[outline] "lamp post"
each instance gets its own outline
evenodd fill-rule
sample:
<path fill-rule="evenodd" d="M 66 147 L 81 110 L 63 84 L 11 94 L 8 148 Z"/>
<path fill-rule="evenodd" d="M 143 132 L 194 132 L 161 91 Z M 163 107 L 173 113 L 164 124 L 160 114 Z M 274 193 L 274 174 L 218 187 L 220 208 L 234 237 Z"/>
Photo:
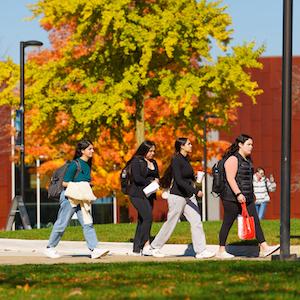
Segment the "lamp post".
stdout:
<path fill-rule="evenodd" d="M 217 116 L 213 114 L 205 114 L 204 117 L 203 136 L 204 147 L 203 149 L 204 159 L 203 157 L 204 169 L 204 201 L 202 201 L 202 217 L 203 221 L 207 221 L 207 217 L 208 211 L 207 206 L 208 202 L 207 184 L 207 124 L 206 124 L 208 119 L 213 118 L 217 118 Z"/>
<path fill-rule="evenodd" d="M 291 146 L 291 97 L 292 63 L 292 0 L 285 0 L 283 7 L 283 48 L 282 71 L 282 140 L 281 145 L 282 149 L 281 158 L 281 213 L 280 236 L 280 242 L 281 248 L 280 253 L 281 259 L 283 259 L 290 256 L 290 172 L 291 162 L 290 158 Z"/>
<path fill-rule="evenodd" d="M 291 165 L 291 105 L 292 83 L 292 38 L 293 0 L 283 0 L 283 46 L 282 69 L 282 124 L 281 147 L 281 194 L 280 199 L 281 206 L 280 223 L 280 256 L 273 255 L 271 259 L 290 260 L 296 260 L 298 256 L 290 254 L 290 187 Z"/>
<path fill-rule="evenodd" d="M 40 175 L 39 170 L 40 164 L 40 160 L 39 156 L 36 160 L 36 200 L 37 204 L 36 211 L 36 215 L 37 229 L 40 229 Z"/>
<path fill-rule="evenodd" d="M 24 140 L 25 134 L 24 130 L 25 126 L 24 121 L 25 106 L 24 101 L 24 76 L 25 48 L 29 46 L 42 46 L 43 44 L 42 42 L 34 40 L 29 40 L 31 41 L 21 41 L 20 44 L 20 129 L 21 133 L 20 148 L 20 169 L 21 191 L 21 197 L 24 202 L 25 196 L 25 144 Z"/>
<path fill-rule="evenodd" d="M 113 190 L 113 195 L 112 193 L 113 199 L 113 203 L 112 201 L 113 209 L 113 223 L 116 224 L 117 224 L 118 220 L 117 222 L 118 218 L 117 220 L 117 201 L 116 192 L 117 191 Z M 116 171 L 116 164 L 113 165 L 113 170 Z"/>

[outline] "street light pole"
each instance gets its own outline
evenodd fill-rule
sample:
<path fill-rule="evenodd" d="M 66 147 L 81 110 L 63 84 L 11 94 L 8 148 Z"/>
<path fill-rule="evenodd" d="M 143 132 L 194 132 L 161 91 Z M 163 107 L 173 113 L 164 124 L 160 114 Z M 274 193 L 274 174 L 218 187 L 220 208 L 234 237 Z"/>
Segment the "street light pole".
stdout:
<path fill-rule="evenodd" d="M 25 60 L 24 56 L 25 42 L 21 41 L 23 42 L 20 42 L 20 109 L 20 161 L 20 181 L 21 186 L 20 187 L 22 200 L 24 201 L 25 197 L 25 147 L 24 130 L 25 126 L 24 117 L 25 110 L 24 109 L 24 60 Z"/>
<path fill-rule="evenodd" d="M 117 192 L 113 191 L 113 223 L 116 224 L 117 224 L 117 202 L 116 193 Z"/>
<path fill-rule="evenodd" d="M 280 260 L 296 259 L 296 255 L 290 255 L 290 188 L 291 166 L 291 103 L 292 81 L 292 30 L 293 0 L 283 0 L 283 47 L 282 70 L 282 117 L 281 164 L 281 211 L 280 234 Z M 275 255 L 273 259 L 277 259 Z"/>
<path fill-rule="evenodd" d="M 203 134 L 203 138 L 204 146 L 203 151 L 204 159 L 203 157 L 204 169 L 204 198 L 202 202 L 202 217 L 203 221 L 206 221 L 207 217 L 207 177 L 207 145 L 206 126 L 206 116 L 204 116 Z"/>
<path fill-rule="evenodd" d="M 28 46 L 42 46 L 43 44 L 42 42 L 33 40 L 29 40 L 31 41 L 21 41 L 20 44 L 20 132 L 20 166 L 21 196 L 23 203 L 25 199 L 25 120 L 24 116 L 25 112 L 25 103 L 24 99 L 25 81 L 24 77 L 25 71 L 24 73 L 25 59 L 25 48 Z"/>
<path fill-rule="evenodd" d="M 112 201 L 113 199 L 112 203 L 113 207 L 113 223 L 116 224 L 118 223 L 117 214 L 118 216 L 117 212 L 118 208 L 117 205 L 117 201 L 116 192 L 114 189 L 112 193 L 113 198 Z M 114 164 L 113 167 L 114 172 L 115 172 L 117 167 L 116 168 L 116 164 Z"/>
<path fill-rule="evenodd" d="M 39 171 L 40 163 L 40 158 L 39 156 L 36 160 L 36 205 L 37 203 L 36 211 L 36 215 L 37 215 L 36 219 L 37 225 L 37 229 L 40 229 L 40 175 Z"/>
<path fill-rule="evenodd" d="M 204 201 L 202 201 L 202 217 L 203 221 L 207 221 L 208 219 L 208 202 L 207 183 L 207 124 L 206 124 L 208 119 L 211 118 L 217 118 L 217 116 L 213 114 L 205 114 L 204 116 L 203 135 L 203 141 L 204 145 L 203 149 L 203 153 L 204 175 Z"/>

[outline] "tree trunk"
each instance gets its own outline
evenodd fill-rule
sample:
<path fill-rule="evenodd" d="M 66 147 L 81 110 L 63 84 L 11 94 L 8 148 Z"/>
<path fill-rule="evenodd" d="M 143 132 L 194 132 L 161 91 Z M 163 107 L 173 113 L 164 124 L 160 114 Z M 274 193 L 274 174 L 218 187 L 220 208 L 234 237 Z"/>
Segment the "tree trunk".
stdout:
<path fill-rule="evenodd" d="M 138 145 L 140 145 L 145 139 L 145 133 L 144 114 L 144 99 L 143 95 L 140 95 L 136 100 L 136 140 Z"/>

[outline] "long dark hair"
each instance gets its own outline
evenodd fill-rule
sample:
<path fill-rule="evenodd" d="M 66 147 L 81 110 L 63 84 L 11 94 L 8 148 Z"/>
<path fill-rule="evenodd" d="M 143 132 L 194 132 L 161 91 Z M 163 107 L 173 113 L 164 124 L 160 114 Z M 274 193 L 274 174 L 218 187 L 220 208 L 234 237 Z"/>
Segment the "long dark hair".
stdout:
<path fill-rule="evenodd" d="M 127 161 L 126 166 L 131 162 L 134 157 L 137 157 L 144 158 L 152 147 L 156 147 L 155 143 L 149 140 L 144 140 L 146 141 L 142 142 L 133 155 L 129 161 Z"/>
<path fill-rule="evenodd" d="M 75 152 L 73 159 L 74 161 L 82 156 L 82 150 L 84 150 L 90 146 L 91 145 L 93 145 L 91 141 L 89 140 L 81 140 L 79 143 L 78 141 Z M 92 167 L 92 158 L 89 158 L 89 160 L 87 162 L 90 167 Z"/>
<path fill-rule="evenodd" d="M 250 136 L 246 134 L 242 134 L 237 137 L 232 145 L 227 148 L 224 155 L 223 154 L 223 158 L 228 158 L 232 155 L 236 154 L 239 150 L 239 143 L 240 143 L 244 144 L 247 140 L 252 139 L 252 140 L 254 139 Z M 250 157 L 249 157 L 250 159 L 252 158 Z"/>
<path fill-rule="evenodd" d="M 144 140 L 146 141 L 142 142 L 138 148 L 133 156 L 134 158 L 134 156 L 145 157 L 149 151 L 152 147 L 156 147 L 155 143 L 149 140 Z"/>
<path fill-rule="evenodd" d="M 160 185 L 164 188 L 169 188 L 171 184 L 172 180 L 172 167 L 171 162 L 164 173 L 163 177 L 160 180 Z M 189 138 L 181 137 L 179 138 L 177 138 L 174 145 L 175 149 L 175 152 L 172 158 L 173 159 L 174 156 L 179 154 L 181 149 L 181 146 L 183 146 L 187 143 L 188 139 Z M 172 160 L 170 161 L 172 162 Z"/>

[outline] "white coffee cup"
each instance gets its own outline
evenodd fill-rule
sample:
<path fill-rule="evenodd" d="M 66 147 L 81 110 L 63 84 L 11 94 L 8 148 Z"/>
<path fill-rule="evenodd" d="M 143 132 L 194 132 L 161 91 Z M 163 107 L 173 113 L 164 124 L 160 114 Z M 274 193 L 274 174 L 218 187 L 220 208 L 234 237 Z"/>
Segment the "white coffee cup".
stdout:
<path fill-rule="evenodd" d="M 202 171 L 197 171 L 197 175 L 196 179 L 197 183 L 201 183 L 203 179 L 204 175 L 204 172 Z"/>

